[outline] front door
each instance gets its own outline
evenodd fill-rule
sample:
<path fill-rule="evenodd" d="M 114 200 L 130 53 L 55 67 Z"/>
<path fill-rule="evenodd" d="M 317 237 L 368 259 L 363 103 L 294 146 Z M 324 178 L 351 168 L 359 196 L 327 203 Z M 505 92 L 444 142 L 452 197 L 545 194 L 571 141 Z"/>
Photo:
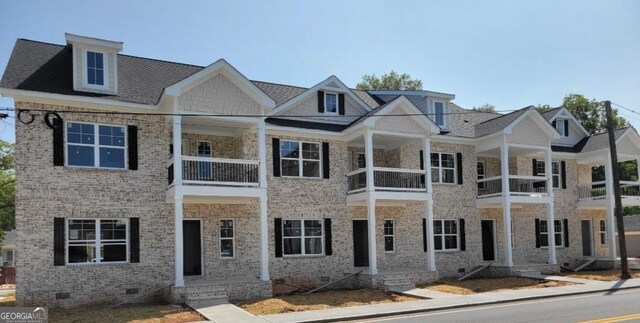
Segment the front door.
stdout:
<path fill-rule="evenodd" d="M 481 220 L 482 240 L 483 261 L 495 261 L 495 253 L 496 255 L 495 246 L 496 246 L 495 239 L 495 225 L 494 220 Z"/>
<path fill-rule="evenodd" d="M 587 256 L 588 257 L 593 256 L 592 229 L 591 220 L 582 220 L 581 223 L 583 256 Z"/>
<path fill-rule="evenodd" d="M 183 220 L 183 268 L 185 276 L 196 275 L 202 275 L 201 243 L 201 233 L 200 226 L 201 224 L 199 220 Z"/>
<path fill-rule="evenodd" d="M 365 267 L 369 266 L 368 243 L 368 220 L 353 220 L 353 235 L 354 267 Z"/>

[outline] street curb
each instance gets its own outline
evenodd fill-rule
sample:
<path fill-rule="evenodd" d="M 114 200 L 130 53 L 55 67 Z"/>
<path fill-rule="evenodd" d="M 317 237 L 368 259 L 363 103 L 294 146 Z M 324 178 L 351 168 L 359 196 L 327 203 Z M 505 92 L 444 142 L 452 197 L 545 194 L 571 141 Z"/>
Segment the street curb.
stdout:
<path fill-rule="evenodd" d="M 541 299 L 555 298 L 576 295 L 592 294 L 593 293 L 624 290 L 629 289 L 640 289 L 640 286 L 629 286 L 627 287 L 622 287 L 601 289 L 577 292 L 571 292 L 562 294 L 534 296 L 515 299 L 511 299 L 491 301 L 485 301 L 467 304 L 449 305 L 420 309 L 402 310 L 394 312 L 370 314 L 359 315 L 337 318 L 310 320 L 304 320 L 298 322 L 311 323 L 336 322 L 352 321 L 356 320 L 377 318 L 401 315 L 406 314 L 426 313 L 431 312 L 451 309 L 455 309 L 478 306 L 484 305 L 501 304 Z"/>

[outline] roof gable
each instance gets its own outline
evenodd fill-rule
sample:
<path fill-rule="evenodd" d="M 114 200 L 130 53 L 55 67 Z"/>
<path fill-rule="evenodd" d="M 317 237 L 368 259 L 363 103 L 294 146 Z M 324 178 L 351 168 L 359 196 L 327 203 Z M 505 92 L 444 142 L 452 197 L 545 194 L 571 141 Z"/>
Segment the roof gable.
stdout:
<path fill-rule="evenodd" d="M 585 137 L 590 135 L 589 133 L 571 112 L 567 108 L 563 107 L 558 107 L 560 108 L 554 109 L 553 114 L 545 115 L 543 114 L 551 124 L 552 122 L 559 118 L 564 119 L 570 120 L 574 125 L 576 127 L 580 130 Z"/>
<path fill-rule="evenodd" d="M 440 128 L 408 99 L 406 96 L 400 96 L 377 108 L 370 111 L 359 119 L 355 121 L 349 129 L 349 131 L 363 126 L 370 127 L 375 127 L 382 120 L 389 118 L 405 118 L 400 116 L 394 117 L 397 113 L 394 113 L 399 109 L 400 109 L 422 128 L 426 133 L 435 134 L 440 133 Z M 387 118 L 377 118 L 380 117 L 386 117 Z"/>

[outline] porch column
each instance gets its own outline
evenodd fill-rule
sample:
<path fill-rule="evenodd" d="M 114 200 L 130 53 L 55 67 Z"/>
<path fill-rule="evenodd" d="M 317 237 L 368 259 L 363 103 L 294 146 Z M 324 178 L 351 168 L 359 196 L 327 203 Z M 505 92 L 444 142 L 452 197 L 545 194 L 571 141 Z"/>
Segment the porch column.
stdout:
<path fill-rule="evenodd" d="M 175 264 L 175 274 L 174 287 L 184 287 L 183 260 L 183 201 L 182 196 L 174 198 L 174 224 L 175 232 L 174 230 L 175 248 L 174 256 Z"/>
<path fill-rule="evenodd" d="M 435 258 L 433 223 L 433 209 L 432 186 L 431 163 L 430 156 L 431 152 L 430 147 L 430 138 L 423 138 L 423 156 L 425 176 L 425 186 L 427 190 L 428 199 L 425 203 L 425 210 L 426 226 L 425 226 L 427 242 L 427 267 L 428 271 L 436 271 Z"/>
<path fill-rule="evenodd" d="M 258 144 L 259 166 L 259 188 L 267 188 L 267 169 L 266 154 L 267 156 L 266 149 L 266 128 L 264 119 L 259 122 L 258 127 Z M 277 147 L 273 147 L 273 149 L 280 149 Z"/>
<path fill-rule="evenodd" d="M 178 186 L 182 185 L 183 174 L 182 159 L 182 152 L 181 120 L 181 116 L 174 116 L 172 122 L 173 142 L 173 155 L 174 159 L 173 166 L 173 180 L 174 186 Z"/>
<path fill-rule="evenodd" d="M 366 172 L 366 191 L 370 192 L 374 191 L 374 174 L 373 170 L 374 166 L 373 155 L 372 132 L 367 132 L 364 134 L 365 148 Z"/>
<path fill-rule="evenodd" d="M 377 265 L 376 230 L 376 214 L 375 210 L 376 204 L 374 193 L 369 192 L 367 199 L 367 212 L 368 234 L 369 272 L 372 276 L 378 274 Z"/>
<path fill-rule="evenodd" d="M 548 236 L 548 264 L 554 265 L 557 264 L 555 238 L 554 213 L 554 194 L 553 187 L 552 164 L 552 152 L 550 148 L 545 152 L 545 172 L 547 179 L 547 186 L 549 202 L 548 202 L 546 210 L 547 214 L 546 213 Z"/>
<path fill-rule="evenodd" d="M 268 223 L 267 200 L 266 193 L 265 196 L 260 197 L 259 203 L 260 203 L 259 209 L 260 221 L 260 241 L 261 273 L 260 280 L 266 281 L 270 281 L 269 272 L 269 265 L 268 242 Z"/>
<path fill-rule="evenodd" d="M 514 266 L 513 265 L 511 233 L 511 214 L 510 210 L 511 206 L 509 180 L 509 174 L 508 145 L 505 143 L 500 147 L 501 159 L 502 193 L 503 198 L 502 201 L 503 213 L 504 249 L 504 265 L 510 267 Z"/>
<path fill-rule="evenodd" d="M 604 159 L 605 159 L 605 181 L 607 212 L 606 225 L 607 241 L 609 249 L 609 255 L 611 259 L 616 260 L 617 258 L 616 232 L 615 209 L 615 204 L 613 182 L 613 176 L 611 159 L 609 154 L 607 154 Z"/>

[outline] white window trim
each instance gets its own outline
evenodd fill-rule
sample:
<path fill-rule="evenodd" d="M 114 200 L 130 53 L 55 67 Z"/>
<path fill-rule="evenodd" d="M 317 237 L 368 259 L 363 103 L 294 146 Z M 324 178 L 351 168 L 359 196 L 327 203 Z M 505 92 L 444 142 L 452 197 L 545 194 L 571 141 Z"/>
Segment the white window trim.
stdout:
<path fill-rule="evenodd" d="M 433 118 L 433 122 L 442 129 L 449 129 L 448 107 L 448 103 L 446 101 L 440 100 L 432 100 L 431 107 L 432 105 Z M 443 122 L 442 126 L 437 124 L 436 103 L 437 103 L 442 103 L 443 109 Z"/>
<path fill-rule="evenodd" d="M 129 218 L 65 218 L 65 264 L 69 266 L 103 265 L 122 264 L 129 264 L 130 246 L 130 223 Z M 92 220 L 96 222 L 95 230 L 96 240 L 95 238 L 96 257 L 97 261 L 95 262 L 69 263 L 69 249 L 70 245 L 69 232 L 69 222 L 74 220 Z M 125 243 L 126 247 L 126 261 L 108 262 L 101 262 L 101 234 L 100 221 L 102 220 L 123 220 L 125 223 L 125 231 L 126 239 Z"/>
<path fill-rule="evenodd" d="M 433 221 L 441 222 L 442 228 L 442 234 L 435 234 L 435 223 L 433 224 L 434 230 L 433 234 L 434 236 L 434 252 L 455 252 L 460 251 L 460 230 L 459 221 L 456 219 L 434 219 Z M 444 237 L 447 236 L 451 236 L 454 234 L 445 234 L 444 232 L 445 228 L 444 221 L 455 221 L 456 227 L 456 248 L 446 249 Z M 435 249 L 435 239 L 441 238 L 441 244 L 443 249 Z"/>
<path fill-rule="evenodd" d="M 396 234 L 395 236 L 396 231 L 395 220 L 391 219 L 384 219 L 383 222 L 383 241 L 385 241 L 384 247 L 386 253 L 395 253 L 396 251 Z M 385 225 L 387 221 L 391 221 L 392 225 L 393 234 L 389 235 L 385 233 Z M 386 250 L 386 240 L 384 240 L 388 237 L 392 237 L 393 241 L 393 249 L 391 250 Z"/>
<path fill-rule="evenodd" d="M 325 255 L 325 251 L 324 249 L 325 245 L 324 236 L 325 234 L 324 221 L 320 219 L 282 219 L 282 253 L 283 257 L 288 258 L 314 257 L 320 257 Z M 321 233 L 320 237 L 321 241 L 321 252 L 317 254 L 306 254 L 305 249 L 305 238 L 306 238 L 304 230 L 305 230 L 304 223 L 305 220 L 310 221 L 316 221 L 320 222 L 321 228 Z M 301 221 L 301 236 L 293 236 L 285 237 L 284 232 L 284 221 Z M 285 239 L 301 239 L 301 254 L 286 254 L 284 249 Z M 309 236 L 309 238 L 318 238 L 318 236 Z"/>
<path fill-rule="evenodd" d="M 218 249 L 220 259 L 234 259 L 236 256 L 236 243 L 235 239 L 236 235 L 236 227 L 235 220 L 232 218 L 222 218 L 218 220 L 219 233 L 218 231 L 219 237 L 219 251 Z M 222 227 L 221 225 L 222 221 L 231 221 L 232 223 L 233 237 L 230 238 L 226 237 L 223 238 L 221 233 Z M 232 250 L 233 256 L 229 257 L 230 256 L 224 256 L 223 257 L 221 247 L 222 249 L 222 240 L 231 240 L 232 242 Z"/>
<path fill-rule="evenodd" d="M 299 145 L 299 150 L 300 150 L 298 158 L 293 158 L 283 157 L 280 151 L 280 171 L 281 177 L 288 178 L 318 179 L 322 179 L 323 177 L 322 171 L 323 173 L 322 147 L 321 143 L 317 142 L 304 141 L 294 140 L 281 140 L 281 145 L 283 141 L 284 142 L 297 142 Z M 297 160 L 299 163 L 299 172 L 298 176 L 293 176 L 283 175 L 284 173 L 282 170 L 282 159 L 287 160 Z M 319 163 L 319 167 L 318 176 L 314 177 L 303 176 L 303 161 L 316 161 Z M 318 153 L 319 151 L 318 159 L 304 159 L 303 156 L 302 149 L 303 143 L 313 144 L 318 145 Z M 280 149 L 280 147 L 277 148 Z"/>
<path fill-rule="evenodd" d="M 555 128 L 558 133 L 563 137 L 567 137 L 569 136 L 565 136 L 566 131 L 565 128 L 565 120 L 567 120 L 568 119 L 560 118 L 556 118 L 555 121 Z M 559 125 L 561 125 L 562 131 L 559 128 L 558 130 Z"/>
<path fill-rule="evenodd" d="M 560 161 L 552 161 L 552 186 L 553 184 L 553 177 L 557 177 L 558 181 L 557 179 L 558 186 L 553 186 L 553 189 L 560 189 L 562 186 L 562 182 L 561 184 L 562 178 L 562 170 L 561 166 Z M 538 176 L 542 177 L 546 177 L 546 167 L 544 167 L 545 171 L 541 172 L 537 172 Z M 558 172 L 557 174 L 553 174 L 553 165 L 556 164 L 557 166 Z M 545 161 L 541 160 L 537 160 L 537 163 L 545 163 Z"/>
<path fill-rule="evenodd" d="M 605 246 L 607 245 L 607 241 L 606 220 L 599 220 L 598 224 L 599 234 L 598 239 L 600 240 L 599 243 L 601 246 Z M 604 234 L 605 239 L 603 239 L 600 237 Z M 604 222 L 604 230 L 602 230 L 603 226 L 602 225 Z M 604 244 L 603 242 L 604 240 Z"/>
<path fill-rule="evenodd" d="M 83 49 L 82 52 L 82 59 L 83 81 L 83 87 L 91 89 L 104 90 L 109 90 L 109 76 L 108 53 L 103 51 L 91 49 Z M 87 53 L 89 52 L 99 53 L 103 55 L 103 69 L 104 85 L 88 84 L 88 62 Z"/>
<path fill-rule="evenodd" d="M 432 184 L 445 185 L 457 185 L 457 162 L 456 153 L 442 152 L 431 152 L 431 154 L 438 154 L 438 162 L 439 166 L 438 167 L 430 166 L 431 169 L 438 169 L 439 174 L 438 181 L 438 182 L 433 181 L 433 176 L 432 179 Z M 453 156 L 454 163 L 453 168 L 449 167 L 442 167 L 442 156 L 443 154 L 447 154 Z M 442 182 L 442 177 L 443 169 L 453 169 L 454 176 L 453 177 L 453 182 Z M 433 160 L 433 158 L 430 159 Z"/>
<path fill-rule="evenodd" d="M 335 116 L 339 115 L 339 97 L 338 93 L 330 92 L 324 92 L 324 114 L 329 115 Z M 337 111 L 333 112 L 328 111 L 327 106 L 327 96 L 330 95 L 334 95 L 336 99 L 336 110 Z"/>
<path fill-rule="evenodd" d="M 213 149 L 212 142 L 207 140 L 197 140 L 196 149 L 196 156 L 199 157 L 206 157 L 210 158 L 213 157 Z M 198 150 L 201 143 L 208 143 L 210 152 L 210 156 L 199 156 L 199 154 Z"/>
<path fill-rule="evenodd" d="M 561 230 L 559 232 L 557 231 L 553 232 L 556 234 L 560 233 L 560 245 L 557 245 L 558 243 L 557 238 L 555 242 L 556 243 L 556 248 L 564 248 L 564 232 L 565 230 L 564 225 L 564 221 L 561 219 L 554 219 L 554 221 L 559 221 Z M 540 248 L 543 249 L 548 249 L 548 246 L 543 246 L 541 236 L 540 239 Z M 543 234 L 548 236 L 548 232 L 549 231 L 543 233 L 544 232 L 540 231 L 540 236 L 544 235 Z M 539 219 L 541 225 L 543 221 L 546 222 L 546 219 Z M 548 226 L 547 225 L 547 229 L 548 231 Z M 549 239 L 547 239 L 548 243 Z"/>
<path fill-rule="evenodd" d="M 120 125 L 96 123 L 77 121 L 64 121 L 64 143 L 65 163 L 65 167 L 71 168 L 98 169 L 121 170 L 128 170 L 128 130 L 126 125 Z M 89 124 L 94 126 L 94 144 L 70 143 L 68 141 L 68 123 L 83 124 Z M 89 147 L 94 147 L 94 166 L 89 166 L 69 165 L 68 146 L 69 144 L 73 145 Z M 101 146 L 99 143 L 99 126 L 119 127 L 123 128 L 124 136 L 124 147 L 110 146 Z M 99 161 L 99 151 L 100 147 L 108 147 L 120 149 L 124 149 L 124 165 L 122 168 L 114 167 L 101 167 Z"/>

